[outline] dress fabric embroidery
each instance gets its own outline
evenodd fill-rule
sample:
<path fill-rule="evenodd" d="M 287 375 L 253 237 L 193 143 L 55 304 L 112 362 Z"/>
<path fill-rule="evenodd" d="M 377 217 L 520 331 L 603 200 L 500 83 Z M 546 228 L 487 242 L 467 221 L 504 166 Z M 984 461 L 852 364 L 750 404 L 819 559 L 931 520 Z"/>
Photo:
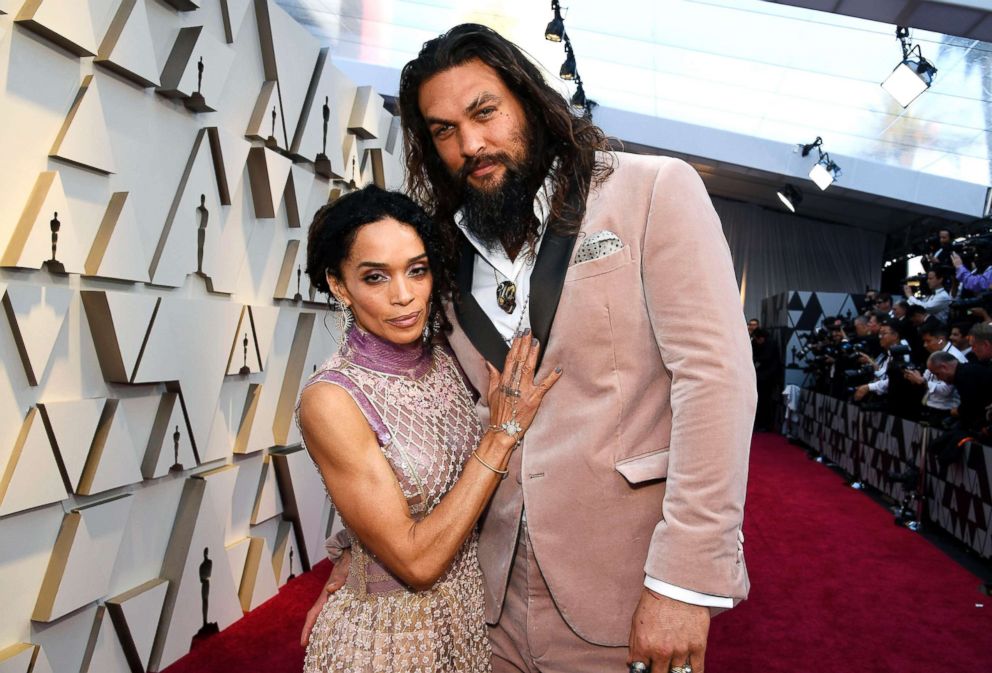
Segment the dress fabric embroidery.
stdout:
<path fill-rule="evenodd" d="M 428 590 L 412 591 L 388 571 L 346 526 L 353 557 L 345 586 L 329 597 L 312 631 L 304 663 L 304 673 L 490 673 L 491 652 L 484 620 L 484 590 L 477 555 L 477 532 L 470 535 L 445 574 Z M 339 385 L 351 395 L 369 422 L 405 496 L 412 516 L 417 520 L 426 516 L 452 487 L 483 433 L 469 392 L 451 354 L 441 347 L 397 346 L 353 326 L 337 354 L 321 367 L 303 388 L 319 383 Z"/>

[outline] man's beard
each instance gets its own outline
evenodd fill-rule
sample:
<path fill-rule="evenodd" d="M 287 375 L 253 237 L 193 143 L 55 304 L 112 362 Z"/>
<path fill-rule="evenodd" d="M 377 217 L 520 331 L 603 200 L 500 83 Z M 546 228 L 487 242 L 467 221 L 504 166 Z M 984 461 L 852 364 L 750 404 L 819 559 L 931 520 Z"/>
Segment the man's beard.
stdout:
<path fill-rule="evenodd" d="M 488 250 L 495 250 L 501 247 L 514 252 L 520 250 L 528 241 L 532 242 L 536 236 L 539 223 L 534 214 L 534 200 L 539 181 L 535 175 L 535 169 L 529 155 L 518 161 L 503 152 L 474 157 L 467 160 L 457 176 L 462 188 L 462 212 L 464 225 Z M 467 177 L 480 161 L 489 161 L 502 164 L 505 170 L 501 182 L 489 189 L 477 189 L 468 184 Z"/>

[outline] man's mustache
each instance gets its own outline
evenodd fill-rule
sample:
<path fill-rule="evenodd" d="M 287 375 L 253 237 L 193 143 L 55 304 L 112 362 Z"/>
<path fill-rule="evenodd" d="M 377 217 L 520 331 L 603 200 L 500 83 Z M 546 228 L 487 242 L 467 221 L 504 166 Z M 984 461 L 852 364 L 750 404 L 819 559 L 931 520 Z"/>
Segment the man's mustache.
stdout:
<path fill-rule="evenodd" d="M 482 163 L 500 163 L 508 168 L 512 169 L 516 168 L 516 164 L 508 154 L 504 152 L 497 152 L 497 153 L 477 155 L 468 158 L 459 170 L 457 174 L 459 180 L 463 185 L 467 180 L 469 175 Z"/>

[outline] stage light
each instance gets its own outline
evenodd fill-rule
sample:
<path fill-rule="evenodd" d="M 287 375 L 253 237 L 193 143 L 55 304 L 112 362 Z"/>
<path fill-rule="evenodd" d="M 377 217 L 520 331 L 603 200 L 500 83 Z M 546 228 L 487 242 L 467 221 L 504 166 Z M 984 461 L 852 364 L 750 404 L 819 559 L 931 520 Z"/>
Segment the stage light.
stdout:
<path fill-rule="evenodd" d="M 801 192 L 797 188 L 790 184 L 785 184 L 777 193 L 777 195 L 780 200 L 790 212 L 795 213 L 798 206 L 801 202 L 803 197 Z"/>
<path fill-rule="evenodd" d="M 571 99 L 571 104 L 574 108 L 581 109 L 586 108 L 586 98 L 583 86 L 580 78 L 576 73 L 577 88 Z"/>
<path fill-rule="evenodd" d="M 558 0 L 552 0 L 552 8 L 554 11 L 554 18 L 549 23 L 545 32 L 545 36 L 547 40 L 555 42 L 560 42 L 564 37 L 565 30 Z"/>
<path fill-rule="evenodd" d="M 822 190 L 826 190 L 841 174 L 840 167 L 830 159 L 830 155 L 822 150 L 823 140 L 818 135 L 812 143 L 801 145 L 803 157 L 807 157 L 815 148 L 818 153 L 818 159 L 809 172 L 810 179 Z"/>
<path fill-rule="evenodd" d="M 560 69 L 560 78 L 564 80 L 575 80 L 577 72 L 575 56 L 570 43 L 566 35 L 565 40 L 565 44 L 566 58 Z"/>
<path fill-rule="evenodd" d="M 913 101 L 930 87 L 937 72 L 937 68 L 923 57 L 919 45 L 910 45 L 907 27 L 898 27 L 896 34 L 901 43 L 903 55 L 903 59 L 881 85 L 903 108 L 908 107 Z"/>
<path fill-rule="evenodd" d="M 811 169 L 809 173 L 810 179 L 822 190 L 826 190 L 836 179 L 840 173 L 840 169 L 834 162 L 829 159 L 829 155 L 824 154 Z"/>

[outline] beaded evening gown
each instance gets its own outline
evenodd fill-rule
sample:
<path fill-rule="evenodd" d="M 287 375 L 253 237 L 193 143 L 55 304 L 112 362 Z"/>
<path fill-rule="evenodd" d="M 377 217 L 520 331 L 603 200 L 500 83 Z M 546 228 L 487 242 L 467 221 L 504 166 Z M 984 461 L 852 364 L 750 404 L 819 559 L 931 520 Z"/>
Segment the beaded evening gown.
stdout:
<path fill-rule="evenodd" d="M 304 673 L 489 673 L 491 653 L 484 618 L 484 591 L 477 556 L 477 533 L 470 535 L 446 573 L 428 590 L 413 592 L 377 561 L 350 529 L 345 528 L 351 545 L 352 559 L 346 585 L 329 597 L 312 630 L 304 665 Z M 405 496 L 412 516 L 418 519 L 427 515 L 453 486 L 472 451 L 477 447 L 482 430 L 469 392 L 451 354 L 439 346 L 397 346 L 353 326 L 337 354 L 309 379 L 305 387 L 323 382 L 340 386 L 351 395 L 369 422 Z"/>

